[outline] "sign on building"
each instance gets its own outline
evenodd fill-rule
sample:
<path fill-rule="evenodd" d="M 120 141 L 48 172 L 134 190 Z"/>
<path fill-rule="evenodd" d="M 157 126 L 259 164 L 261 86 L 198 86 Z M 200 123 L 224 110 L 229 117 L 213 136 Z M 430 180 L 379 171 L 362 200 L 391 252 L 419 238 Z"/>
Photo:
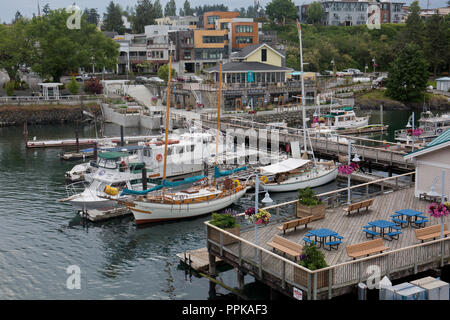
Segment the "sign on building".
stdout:
<path fill-rule="evenodd" d="M 254 73 L 252 71 L 248 71 L 247 76 L 247 82 L 249 83 L 254 82 Z"/>

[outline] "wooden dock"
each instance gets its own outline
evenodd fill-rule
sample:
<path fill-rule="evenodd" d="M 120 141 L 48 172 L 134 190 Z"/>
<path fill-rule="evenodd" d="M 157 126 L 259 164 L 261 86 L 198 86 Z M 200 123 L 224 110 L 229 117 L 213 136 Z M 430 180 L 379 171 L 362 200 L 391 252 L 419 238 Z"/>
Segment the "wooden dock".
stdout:
<path fill-rule="evenodd" d="M 353 260 L 346 254 L 346 246 L 367 241 L 363 228 L 368 222 L 381 219 L 390 221 L 392 213 L 401 209 L 410 209 L 420 211 L 429 216 L 427 209 L 428 202 L 414 197 L 414 188 L 410 186 L 398 191 L 384 189 L 370 194 L 362 192 L 353 201 L 375 197 L 374 203 L 368 211 L 363 210 L 358 214 L 344 215 L 343 206 L 332 199 L 342 199 L 341 195 L 345 195 L 345 189 L 318 195 L 327 203 L 326 218 L 309 223 L 307 228 L 300 228 L 285 233 L 285 235 L 277 228 L 283 220 L 289 220 L 295 217 L 295 200 L 287 203 L 274 205 L 266 208 L 272 215 L 272 220 L 277 221 L 266 226 L 258 228 L 258 240 L 256 245 L 253 226 L 242 230 L 239 236 L 235 236 L 206 222 L 208 233 L 208 249 L 210 255 L 220 258 L 237 269 L 238 273 L 249 274 L 274 289 L 292 298 L 294 288 L 301 289 L 306 299 L 326 299 L 352 292 L 358 283 L 366 281 L 373 272 L 369 268 L 376 267 L 379 271 L 381 279 L 385 275 L 393 280 L 443 266 L 450 258 L 450 238 L 438 239 L 422 243 L 416 239 L 414 228 L 410 227 L 404 228 L 398 240 L 382 240 L 389 249 L 383 253 Z M 280 235 L 294 242 L 304 245 L 302 238 L 310 229 L 328 228 L 343 236 L 343 242 L 338 249 L 329 251 L 321 248 L 329 267 L 312 271 L 301 266 L 297 263 L 274 252 L 267 244 L 276 235 Z M 223 245 L 224 236 L 235 238 L 235 243 Z M 427 226 L 441 223 L 438 219 L 430 217 Z M 450 217 L 446 217 L 445 222 L 450 224 Z M 238 221 L 243 227 L 247 223 Z M 363 188 L 370 184 L 363 184 Z M 220 236 L 218 242 L 217 232 Z"/>
<path fill-rule="evenodd" d="M 125 216 L 132 214 L 132 213 L 128 208 L 124 207 L 121 207 L 117 208 L 105 210 L 99 209 L 94 209 L 88 210 L 84 212 L 79 212 L 82 217 L 87 219 L 93 222 L 95 222 L 107 220 L 118 217 Z"/>
<path fill-rule="evenodd" d="M 193 250 L 184 251 L 186 252 L 176 254 L 180 261 L 180 262 L 185 264 L 196 271 L 206 272 L 209 268 L 208 252 L 207 247 Z M 220 264 L 222 261 L 220 258 L 215 261 Z"/>

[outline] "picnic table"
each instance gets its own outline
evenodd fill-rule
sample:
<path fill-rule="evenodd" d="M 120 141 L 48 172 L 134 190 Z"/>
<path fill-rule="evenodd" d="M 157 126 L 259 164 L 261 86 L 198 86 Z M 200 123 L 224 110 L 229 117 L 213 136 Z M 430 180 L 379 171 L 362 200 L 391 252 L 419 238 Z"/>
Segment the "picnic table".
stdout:
<path fill-rule="evenodd" d="M 369 222 L 367 227 L 366 225 L 365 229 L 368 230 L 371 226 L 373 233 L 378 233 L 383 239 L 386 235 L 390 237 L 388 240 L 392 240 L 396 235 L 398 240 L 398 236 L 403 232 L 399 231 L 400 227 L 395 223 L 391 221 L 383 220 L 374 220 L 376 221 Z M 378 228 L 379 232 L 376 231 L 376 228 Z"/>
<path fill-rule="evenodd" d="M 322 228 L 320 229 L 312 230 L 307 233 L 305 238 L 303 239 L 305 242 L 312 243 L 319 243 L 318 248 L 323 247 L 326 249 L 325 245 L 330 246 L 328 247 L 330 248 L 326 250 L 331 250 L 331 248 L 337 249 L 338 245 L 340 244 L 343 237 L 338 234 L 337 232 L 330 230 L 326 228 Z M 314 236 L 314 241 L 310 238 Z M 329 238 L 328 242 L 326 239 Z"/>
<path fill-rule="evenodd" d="M 421 225 L 425 226 L 425 223 L 428 222 L 428 221 L 426 216 L 422 216 L 423 212 L 421 212 L 409 209 L 401 209 L 403 210 L 396 211 L 394 215 L 391 215 L 393 221 L 400 224 L 401 226 L 405 225 L 405 227 L 408 226 L 418 226 L 420 227 Z"/>

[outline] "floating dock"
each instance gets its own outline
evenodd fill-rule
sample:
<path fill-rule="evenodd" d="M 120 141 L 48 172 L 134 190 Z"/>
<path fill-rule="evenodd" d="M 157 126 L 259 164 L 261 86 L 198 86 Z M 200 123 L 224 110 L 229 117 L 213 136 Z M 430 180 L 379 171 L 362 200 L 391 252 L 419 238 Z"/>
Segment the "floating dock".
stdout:
<path fill-rule="evenodd" d="M 131 212 L 128 208 L 124 207 L 119 207 L 121 208 L 107 209 L 109 210 L 95 209 L 88 210 L 84 212 L 79 212 L 82 217 L 87 219 L 93 222 L 95 222 L 107 220 L 113 218 L 129 215 L 131 214 Z"/>
<path fill-rule="evenodd" d="M 203 272 L 208 271 L 209 267 L 208 252 L 207 248 L 199 248 L 201 249 L 190 250 L 180 253 L 176 254 L 180 261 L 180 262 L 185 264 L 190 267 L 196 271 Z M 216 258 L 216 264 L 222 262 L 222 260 Z"/>

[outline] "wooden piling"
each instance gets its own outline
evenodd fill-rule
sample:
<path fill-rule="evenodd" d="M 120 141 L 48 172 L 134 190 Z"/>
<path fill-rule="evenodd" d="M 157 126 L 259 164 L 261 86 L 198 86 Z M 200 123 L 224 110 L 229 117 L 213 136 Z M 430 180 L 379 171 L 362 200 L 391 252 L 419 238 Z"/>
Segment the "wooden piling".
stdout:
<path fill-rule="evenodd" d="M 120 146 L 124 146 L 124 129 L 122 125 L 120 127 Z"/>
<path fill-rule="evenodd" d="M 142 169 L 142 186 L 143 190 L 146 190 L 148 188 L 147 179 L 147 173 L 145 165 Z"/>

